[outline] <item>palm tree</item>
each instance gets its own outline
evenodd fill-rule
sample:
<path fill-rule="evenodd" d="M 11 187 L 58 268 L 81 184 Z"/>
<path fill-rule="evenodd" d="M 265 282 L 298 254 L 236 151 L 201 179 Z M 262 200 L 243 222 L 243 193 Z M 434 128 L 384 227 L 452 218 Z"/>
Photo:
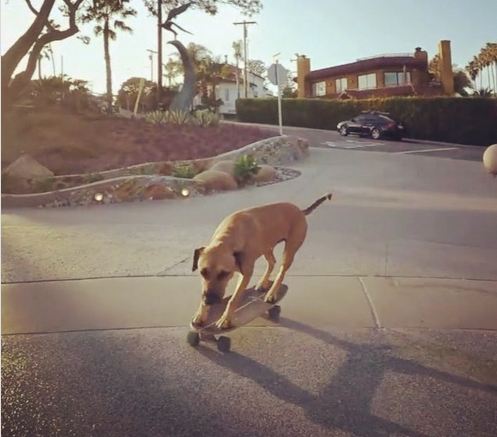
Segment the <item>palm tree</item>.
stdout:
<path fill-rule="evenodd" d="M 115 40 L 117 35 L 115 31 L 119 30 L 128 32 L 132 32 L 131 28 L 125 24 L 123 20 L 136 15 L 136 9 L 124 6 L 130 0 L 108 0 L 103 4 L 100 2 L 93 2 L 93 6 L 89 6 L 82 18 L 83 22 L 95 21 L 97 24 L 94 29 L 95 36 L 103 35 L 104 45 L 104 56 L 106 68 L 106 91 L 107 109 L 110 114 L 112 111 L 113 98 L 112 89 L 112 83 L 111 64 L 109 46 L 109 40 Z"/>
<path fill-rule="evenodd" d="M 496 91 L 497 93 L 497 43 L 488 43 L 486 44 L 486 48 L 489 64 L 489 66 L 492 71 L 494 87 L 494 91 Z"/>
<path fill-rule="evenodd" d="M 476 79 L 478 75 L 478 70 L 476 64 L 474 60 L 471 60 L 465 68 L 468 73 L 470 77 L 473 82 L 473 88 L 476 89 L 477 89 Z"/>
<path fill-rule="evenodd" d="M 491 88 L 491 82 L 489 64 L 490 66 L 490 59 L 489 54 L 486 48 L 482 48 L 478 56 L 479 59 L 482 66 L 482 69 L 485 70 L 486 68 L 487 73 L 488 87 Z"/>
<path fill-rule="evenodd" d="M 172 81 L 182 72 L 182 66 L 180 61 L 174 60 L 170 58 L 166 64 L 164 64 L 164 71 L 165 71 L 164 75 L 168 80 L 168 85 L 170 89 L 172 85 Z"/>
<path fill-rule="evenodd" d="M 237 40 L 232 43 L 232 47 L 234 52 L 236 71 L 236 78 L 237 96 L 238 100 L 240 97 L 240 91 L 239 70 L 239 64 L 242 58 L 242 42 L 241 40 Z"/>

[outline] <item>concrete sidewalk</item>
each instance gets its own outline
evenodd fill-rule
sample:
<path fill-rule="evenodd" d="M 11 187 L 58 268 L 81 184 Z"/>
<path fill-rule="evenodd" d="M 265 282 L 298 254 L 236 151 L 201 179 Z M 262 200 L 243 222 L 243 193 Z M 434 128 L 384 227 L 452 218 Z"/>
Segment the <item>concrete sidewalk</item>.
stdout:
<path fill-rule="evenodd" d="M 282 303 L 282 313 L 285 317 L 317 327 L 362 328 L 417 328 L 497 330 L 497 281 L 448 280 L 444 279 L 366 277 L 346 276 L 288 276 L 286 282 L 290 288 L 288 295 Z M 2 334 L 41 333 L 94 330 L 161 327 L 187 327 L 199 301 L 199 279 L 192 276 L 168 276 L 141 278 L 117 278 L 8 284 L 2 285 Z M 270 321 L 261 318 L 253 322 L 252 326 L 274 325 Z"/>

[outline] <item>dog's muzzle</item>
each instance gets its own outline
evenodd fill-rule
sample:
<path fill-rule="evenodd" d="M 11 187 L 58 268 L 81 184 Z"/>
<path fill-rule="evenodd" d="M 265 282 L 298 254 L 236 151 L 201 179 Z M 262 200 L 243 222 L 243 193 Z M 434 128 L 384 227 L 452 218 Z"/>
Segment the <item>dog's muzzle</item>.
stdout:
<path fill-rule="evenodd" d="M 203 295 L 203 301 L 205 305 L 212 305 L 220 302 L 222 300 L 221 299 L 218 294 L 212 293 L 207 293 Z"/>

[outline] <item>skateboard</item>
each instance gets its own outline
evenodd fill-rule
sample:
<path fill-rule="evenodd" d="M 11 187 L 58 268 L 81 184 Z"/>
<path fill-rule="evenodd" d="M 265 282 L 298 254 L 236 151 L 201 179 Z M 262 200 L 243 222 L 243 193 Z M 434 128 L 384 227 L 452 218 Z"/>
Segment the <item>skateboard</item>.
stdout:
<path fill-rule="evenodd" d="M 231 339 L 223 335 L 247 324 L 257 318 L 266 314 L 273 321 L 278 322 L 281 310 L 281 307 L 277 304 L 287 294 L 288 287 L 283 283 L 276 295 L 276 300 L 273 304 L 264 302 L 264 297 L 267 292 L 256 291 L 253 287 L 246 290 L 241 299 L 240 303 L 233 313 L 231 321 L 231 327 L 225 329 L 221 329 L 216 326 L 216 323 L 222 315 L 231 296 L 225 298 L 219 303 L 212 305 L 209 311 L 208 319 L 203 327 L 195 329 L 190 322 L 190 330 L 187 336 L 187 341 L 192 347 L 197 347 L 201 341 L 211 341 L 216 343 L 219 351 L 224 352 L 229 352 L 231 347 Z"/>

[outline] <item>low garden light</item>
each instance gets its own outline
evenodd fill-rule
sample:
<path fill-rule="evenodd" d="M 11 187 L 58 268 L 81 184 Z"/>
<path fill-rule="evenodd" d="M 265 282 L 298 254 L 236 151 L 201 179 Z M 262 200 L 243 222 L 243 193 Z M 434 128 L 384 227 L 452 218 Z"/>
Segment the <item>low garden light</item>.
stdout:
<path fill-rule="evenodd" d="M 496 144 L 489 146 L 485 151 L 483 155 L 483 164 L 486 170 L 495 177 L 496 175 L 497 177 L 497 144 Z"/>
<path fill-rule="evenodd" d="M 102 201 L 104 196 L 103 195 L 102 193 L 96 193 L 94 196 L 94 198 L 97 202 L 101 202 Z"/>
<path fill-rule="evenodd" d="M 184 197 L 188 197 L 190 194 L 190 192 L 188 188 L 182 188 L 181 191 L 181 195 Z"/>

